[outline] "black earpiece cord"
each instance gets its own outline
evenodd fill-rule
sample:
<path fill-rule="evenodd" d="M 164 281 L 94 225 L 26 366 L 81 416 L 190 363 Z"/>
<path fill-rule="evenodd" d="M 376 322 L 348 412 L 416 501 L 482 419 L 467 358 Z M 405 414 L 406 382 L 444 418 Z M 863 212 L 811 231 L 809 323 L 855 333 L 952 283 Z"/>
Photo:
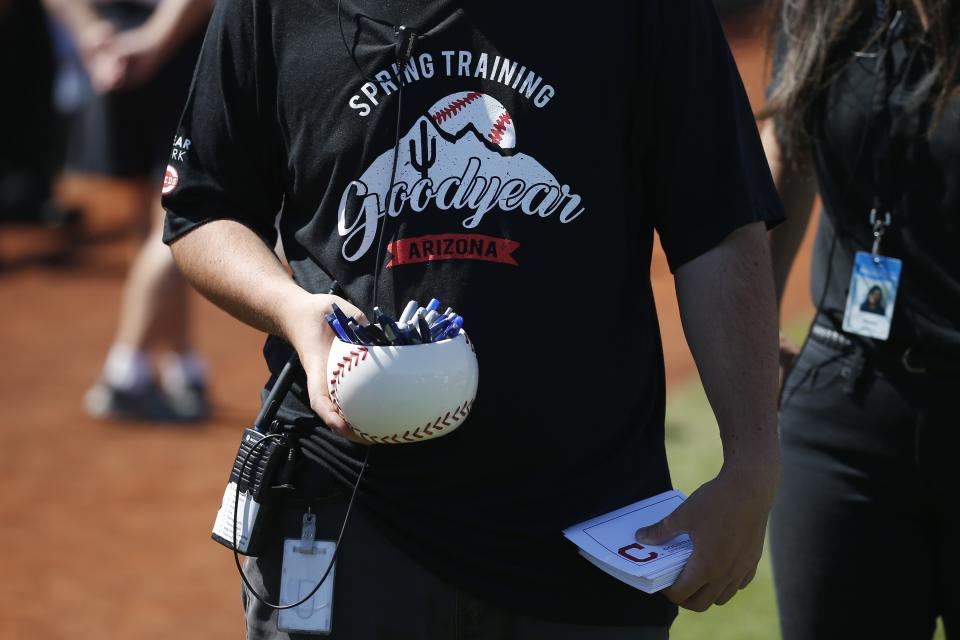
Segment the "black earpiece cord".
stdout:
<path fill-rule="evenodd" d="M 276 610 L 283 610 L 295 608 L 309 601 L 319 590 L 329 575 L 335 563 L 341 547 L 342 540 L 358 491 L 370 454 L 369 446 L 365 454 L 362 467 L 359 472 L 351 494 L 340 530 L 337 537 L 334 550 L 327 568 L 315 586 L 310 593 L 297 602 L 288 604 L 271 603 L 267 601 L 265 597 L 259 594 L 249 581 L 241 565 L 237 548 L 237 529 L 240 491 L 238 486 L 235 493 L 234 502 L 232 541 L 233 553 L 235 564 L 243 582 L 249 593 L 266 607 Z M 253 446 L 242 461 L 239 476 L 241 480 L 250 460 L 255 452 L 267 442 L 285 438 L 285 434 L 271 434 L 266 436 Z"/>
<path fill-rule="evenodd" d="M 309 601 L 319 590 L 331 572 L 340 550 L 343 537 L 365 471 L 368 465 L 370 450 L 368 446 L 352 491 L 329 565 L 311 592 L 297 602 L 288 604 L 270 603 L 252 585 L 243 570 L 237 549 L 237 530 L 240 492 L 238 487 L 234 497 L 232 544 L 235 564 L 245 586 L 251 595 L 267 607 L 276 610 L 285 610 L 295 608 Z M 358 27 L 355 31 L 355 46 L 359 36 L 359 23 L 362 18 L 384 26 L 393 27 L 397 39 L 397 69 L 395 74 L 398 84 L 398 96 L 395 126 L 395 140 L 390 179 L 385 203 L 388 207 L 397 171 L 404 81 L 403 70 L 412 54 L 417 34 L 402 25 L 398 26 L 361 14 L 356 14 Z M 376 305 L 383 243 L 384 229 L 389 218 L 388 210 L 384 211 L 384 222 L 379 231 L 378 236 L 371 308 Z M 349 57 L 365 81 L 374 82 L 367 77 L 347 42 L 342 23 L 342 0 L 337 1 L 337 20 L 342 42 Z M 283 440 L 287 435 L 274 433 L 267 435 L 253 446 L 242 461 L 239 475 L 241 480 L 255 452 L 269 442 Z M 313 256 L 308 256 L 316 263 Z"/>
<path fill-rule="evenodd" d="M 375 263 L 373 275 L 373 286 L 370 309 L 377 305 L 385 229 L 389 220 L 389 208 L 398 166 L 398 162 L 404 81 L 404 69 L 412 55 L 416 41 L 423 37 L 404 25 L 394 25 L 385 21 L 358 13 L 355 18 L 357 25 L 354 36 L 354 47 L 350 48 L 343 28 L 342 13 L 342 0 L 337 1 L 337 20 L 342 42 L 347 54 L 363 79 L 368 82 L 373 83 L 364 71 L 355 55 L 355 50 L 359 37 L 359 24 L 362 19 L 384 26 L 393 28 L 397 40 L 396 51 L 396 62 L 397 66 L 394 76 L 398 84 L 394 147 L 390 178 L 384 202 L 383 221 L 377 233 Z"/>

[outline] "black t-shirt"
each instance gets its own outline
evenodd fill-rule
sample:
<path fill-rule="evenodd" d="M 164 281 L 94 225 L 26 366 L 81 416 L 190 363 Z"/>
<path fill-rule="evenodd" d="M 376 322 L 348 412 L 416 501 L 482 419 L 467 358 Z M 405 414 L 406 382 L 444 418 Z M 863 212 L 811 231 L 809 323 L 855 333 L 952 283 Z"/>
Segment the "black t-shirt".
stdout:
<path fill-rule="evenodd" d="M 298 283 L 309 291 L 324 292 L 334 277 L 349 298 L 369 313 L 377 253 L 375 232 L 385 223 L 377 305 L 395 313 L 410 299 L 438 298 L 461 313 L 478 353 L 481 375 L 477 400 L 466 423 L 446 437 L 416 444 L 374 447 L 358 503 L 400 546 L 456 585 L 501 606 L 546 618 L 596 624 L 667 624 L 676 612 L 663 596 L 646 596 L 589 566 L 561 536 L 562 528 L 670 487 L 663 442 L 664 380 L 661 347 L 649 273 L 654 228 L 658 230 L 673 269 L 714 247 L 738 226 L 782 216 L 744 90 L 709 0 L 627 2 L 613 11 L 546 11 L 518 2 L 343 3 L 343 28 L 355 61 L 341 40 L 335 2 L 237 0 L 217 4 L 175 146 L 166 189 L 167 243 L 212 219 L 231 218 L 246 224 L 272 245 L 277 211 L 284 250 Z M 396 57 L 394 28 L 380 24 L 407 26 L 422 35 L 407 68 L 397 132 L 398 85 L 389 70 Z M 316 428 L 331 469 L 349 475 L 362 449 Z M 282 409 L 285 419 L 316 424 L 300 386 Z M 286 356 L 279 341 L 269 341 L 265 353 L 274 373 Z M 382 215 L 396 145 L 398 160 L 389 215 Z"/>
<path fill-rule="evenodd" d="M 894 312 L 889 345 L 911 344 L 930 351 L 960 357 L 960 217 L 960 99 L 952 98 L 941 120 L 930 130 L 933 113 L 930 91 L 916 92 L 934 61 L 931 49 L 922 43 L 922 32 L 915 19 L 907 19 L 904 29 L 894 32 L 888 58 L 878 77 L 876 55 L 882 52 L 881 40 L 873 36 L 884 26 L 869 12 L 842 53 L 849 60 L 816 105 L 809 119 L 814 142 L 812 155 L 824 209 L 815 243 L 812 288 L 815 303 L 823 297 L 824 316 L 841 325 L 855 252 L 871 250 L 873 239 L 869 216 L 876 195 L 881 194 L 893 209 L 892 226 L 885 232 L 880 253 L 903 260 L 902 277 Z M 877 165 L 873 158 L 886 147 L 890 159 Z M 868 55 L 854 55 L 863 48 Z"/>

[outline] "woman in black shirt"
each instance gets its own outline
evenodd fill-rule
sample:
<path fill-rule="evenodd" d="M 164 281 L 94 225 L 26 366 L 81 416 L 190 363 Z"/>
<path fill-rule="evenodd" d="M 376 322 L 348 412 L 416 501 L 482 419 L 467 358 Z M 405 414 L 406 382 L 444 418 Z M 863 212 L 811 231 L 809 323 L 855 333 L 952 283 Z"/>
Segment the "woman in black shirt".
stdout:
<path fill-rule="evenodd" d="M 960 525 L 957 505 L 960 474 L 954 458 L 960 443 L 960 425 L 953 399 L 960 387 L 960 0 L 784 0 L 775 74 L 763 137 L 769 161 L 788 212 L 788 222 L 771 234 L 778 293 L 782 292 L 817 190 L 823 203 L 813 257 L 813 294 L 818 313 L 800 355 L 785 341 L 782 350 L 788 371 L 781 397 L 782 482 L 771 520 L 771 544 L 784 639 L 877 638 L 930 638 L 941 615 L 949 637 L 957 637 L 960 611 Z M 866 281 L 851 282 L 856 264 L 891 264 L 902 262 L 898 286 Z M 884 295 L 865 314 L 890 328 L 885 340 L 851 324 L 848 317 L 861 311 L 874 286 Z"/>

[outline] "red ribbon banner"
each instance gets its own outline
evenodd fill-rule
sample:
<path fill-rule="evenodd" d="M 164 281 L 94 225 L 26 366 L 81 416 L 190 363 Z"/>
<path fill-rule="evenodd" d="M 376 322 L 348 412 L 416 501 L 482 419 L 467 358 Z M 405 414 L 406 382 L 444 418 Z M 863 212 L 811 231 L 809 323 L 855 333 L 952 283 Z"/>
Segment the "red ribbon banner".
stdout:
<path fill-rule="evenodd" d="M 439 234 L 399 239 L 390 243 L 387 248 L 392 257 L 385 268 L 392 268 L 396 266 L 443 260 L 478 260 L 518 266 L 518 262 L 511 255 L 519 246 L 518 242 L 510 239 L 478 234 Z"/>

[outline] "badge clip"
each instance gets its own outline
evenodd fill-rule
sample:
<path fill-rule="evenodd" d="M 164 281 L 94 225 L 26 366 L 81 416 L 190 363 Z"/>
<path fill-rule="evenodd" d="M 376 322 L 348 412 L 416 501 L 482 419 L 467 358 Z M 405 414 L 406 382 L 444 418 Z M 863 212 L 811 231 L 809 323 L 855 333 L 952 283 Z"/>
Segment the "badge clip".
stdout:
<path fill-rule="evenodd" d="M 886 230 L 892 223 L 892 217 L 890 211 L 886 212 L 882 218 L 878 214 L 877 208 L 873 208 L 870 213 L 869 219 L 873 229 L 873 235 L 874 239 L 871 253 L 875 262 L 878 262 L 880 257 L 879 252 L 881 242 Z"/>
<path fill-rule="evenodd" d="M 303 515 L 300 545 L 294 549 L 297 553 L 308 554 L 315 554 L 316 523 L 317 519 L 316 514 L 313 514 L 309 506 L 307 512 Z"/>

